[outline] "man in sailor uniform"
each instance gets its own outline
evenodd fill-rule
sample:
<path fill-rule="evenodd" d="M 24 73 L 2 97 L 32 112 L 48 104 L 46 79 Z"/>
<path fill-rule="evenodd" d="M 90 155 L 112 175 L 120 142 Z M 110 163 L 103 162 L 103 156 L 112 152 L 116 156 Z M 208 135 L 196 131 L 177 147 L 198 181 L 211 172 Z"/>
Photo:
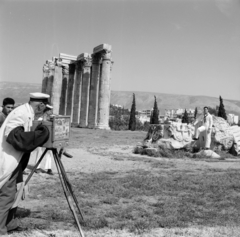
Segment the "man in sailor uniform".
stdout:
<path fill-rule="evenodd" d="M 47 127 L 41 124 L 37 127 L 35 131 L 31 131 L 32 124 L 35 115 L 43 112 L 48 102 L 49 95 L 41 93 L 31 93 L 29 102 L 22 105 L 13 110 L 6 118 L 0 130 L 0 236 L 12 231 L 19 231 L 23 230 L 18 224 L 17 218 L 15 220 L 15 215 L 18 204 L 22 196 L 24 184 L 22 174 L 28 163 L 30 154 L 35 148 L 44 144 L 49 139 L 49 132 Z"/>

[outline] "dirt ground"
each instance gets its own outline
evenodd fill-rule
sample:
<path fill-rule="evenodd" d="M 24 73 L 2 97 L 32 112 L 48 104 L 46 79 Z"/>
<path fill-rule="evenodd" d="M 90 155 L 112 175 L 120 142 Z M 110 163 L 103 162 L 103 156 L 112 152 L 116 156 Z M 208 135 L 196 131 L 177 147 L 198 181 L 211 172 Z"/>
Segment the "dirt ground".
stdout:
<path fill-rule="evenodd" d="M 68 158 L 64 156 L 62 160 L 66 171 L 71 172 L 75 170 L 85 173 L 102 172 L 100 171 L 118 172 L 130 170 L 138 168 L 139 169 L 144 169 L 148 170 L 151 166 L 147 167 L 146 162 L 142 162 L 143 158 L 144 160 L 151 159 L 160 160 L 168 162 L 174 162 L 181 169 L 203 169 L 206 167 L 211 167 L 217 169 L 240 169 L 240 159 L 229 159 L 224 161 L 216 159 L 210 159 L 202 161 L 201 160 L 181 159 L 173 160 L 166 158 L 157 158 L 135 154 L 132 153 L 134 146 L 128 146 L 114 145 L 111 147 L 91 148 L 89 152 L 85 149 L 80 148 L 78 149 L 74 148 L 66 149 L 68 153 L 74 157 L 72 158 Z M 35 160 L 31 159 L 29 163 L 30 165 L 34 165 Z M 57 172 L 55 164 L 53 162 L 53 172 Z M 40 168 L 44 168 L 45 162 L 44 159 Z M 47 174 L 39 174 L 44 176 Z"/>
<path fill-rule="evenodd" d="M 67 150 L 74 158 L 68 158 L 63 156 L 62 161 L 68 175 L 78 172 L 80 174 L 82 173 L 91 174 L 99 172 L 120 173 L 129 172 L 138 169 L 155 172 L 149 161 L 155 160 L 173 164 L 172 169 L 185 170 L 197 170 L 200 172 L 206 168 L 219 169 L 240 169 L 240 159 L 216 160 L 218 159 L 206 160 L 192 160 L 188 158 L 184 159 L 179 159 L 157 158 L 133 154 L 134 146 L 140 141 L 138 137 L 144 138 L 145 134 L 139 132 L 134 139 L 128 142 L 122 133 L 122 140 L 120 144 L 110 137 L 109 132 L 95 136 L 100 141 L 96 146 L 86 143 L 79 145 L 70 146 Z M 11 236 L 47 236 L 51 237 L 58 236 L 79 236 L 76 228 L 70 223 L 55 222 L 49 223 L 49 230 L 41 230 L 41 224 L 46 225 L 47 220 L 44 219 L 44 216 L 37 216 L 39 211 L 38 206 L 45 206 L 50 205 L 48 201 L 39 195 L 38 199 L 31 199 L 27 198 L 21 202 L 20 207 L 29 209 L 34 213 L 36 218 L 29 217 L 21 219 L 22 226 L 38 226 L 31 231 L 23 235 L 14 234 Z M 141 235 L 145 237 L 150 236 L 231 236 L 236 236 L 240 229 L 234 227 L 227 231 L 228 235 L 224 234 L 226 231 L 225 227 L 207 228 L 198 228 L 193 227 L 185 229 L 155 229 Z M 108 237 L 112 236 L 116 237 L 139 236 L 126 230 L 119 230 L 101 229 L 98 231 L 87 231 L 84 235 L 89 237 L 102 236 Z M 51 184 L 51 181 L 58 179 L 57 169 L 54 163 L 52 163 L 52 168 L 55 176 L 51 176 L 45 173 L 34 174 L 29 183 L 29 190 L 31 194 L 31 187 L 36 186 L 40 183 L 44 183 Z M 35 159 L 31 159 L 29 163 L 28 173 L 35 163 Z M 42 161 L 41 168 L 44 168 L 45 160 Z M 109 140 L 104 142 L 104 136 Z M 122 142 L 125 141 L 126 145 Z M 81 140 L 81 137 L 77 139 Z"/>

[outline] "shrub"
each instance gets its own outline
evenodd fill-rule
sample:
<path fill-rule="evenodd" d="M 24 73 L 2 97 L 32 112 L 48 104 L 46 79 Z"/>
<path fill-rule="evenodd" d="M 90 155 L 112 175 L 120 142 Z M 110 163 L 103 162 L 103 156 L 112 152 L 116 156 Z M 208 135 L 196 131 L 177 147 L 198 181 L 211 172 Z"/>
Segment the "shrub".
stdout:
<path fill-rule="evenodd" d="M 121 116 L 114 116 L 110 117 L 109 122 L 109 127 L 113 130 L 128 130 L 129 128 L 129 121 L 130 117 L 127 115 L 123 115 Z M 144 131 L 148 131 L 149 127 L 149 122 L 146 122 L 142 123 L 137 117 L 136 119 L 135 130 Z"/>

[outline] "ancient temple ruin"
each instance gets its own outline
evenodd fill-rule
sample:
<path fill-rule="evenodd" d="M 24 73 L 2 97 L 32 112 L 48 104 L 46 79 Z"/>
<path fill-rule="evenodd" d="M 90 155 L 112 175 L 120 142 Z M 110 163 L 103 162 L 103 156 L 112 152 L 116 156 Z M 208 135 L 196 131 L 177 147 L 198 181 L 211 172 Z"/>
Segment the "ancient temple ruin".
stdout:
<path fill-rule="evenodd" d="M 109 118 L 109 110 L 111 89 L 110 88 L 112 66 L 113 64 L 111 53 L 111 45 L 105 44 L 101 44 L 93 49 L 93 54 L 83 53 L 78 56 L 74 56 L 61 53 L 60 52 L 59 57 L 55 57 L 51 60 L 47 60 L 43 67 L 42 92 L 50 95 L 50 101 L 53 107 L 53 113 L 61 115 L 71 115 L 72 125 L 87 128 L 110 129 L 108 124 Z"/>

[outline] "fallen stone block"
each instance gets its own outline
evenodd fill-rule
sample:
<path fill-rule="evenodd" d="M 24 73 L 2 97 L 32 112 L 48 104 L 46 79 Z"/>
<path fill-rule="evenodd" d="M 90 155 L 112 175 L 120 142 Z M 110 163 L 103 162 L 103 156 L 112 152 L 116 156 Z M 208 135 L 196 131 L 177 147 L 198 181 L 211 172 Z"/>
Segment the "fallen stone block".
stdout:
<path fill-rule="evenodd" d="M 146 148 L 145 151 L 146 152 L 148 156 L 154 156 L 158 151 L 158 149 L 156 148 Z"/>
<path fill-rule="evenodd" d="M 203 156 L 201 157 L 216 158 L 221 158 L 218 154 L 211 150 L 202 150 L 199 152 L 195 154 L 199 157 L 200 155 L 200 157 Z"/>

